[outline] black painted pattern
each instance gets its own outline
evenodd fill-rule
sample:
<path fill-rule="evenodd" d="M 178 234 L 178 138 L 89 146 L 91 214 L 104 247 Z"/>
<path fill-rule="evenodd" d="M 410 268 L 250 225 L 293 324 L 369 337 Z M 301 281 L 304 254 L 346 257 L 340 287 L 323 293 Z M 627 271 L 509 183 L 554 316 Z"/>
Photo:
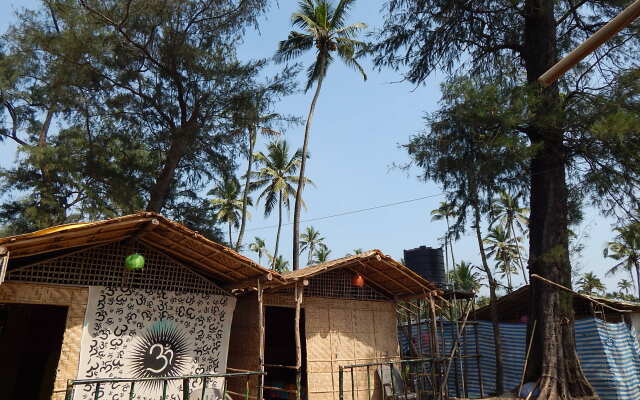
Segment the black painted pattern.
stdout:
<path fill-rule="evenodd" d="M 216 295 L 104 287 L 92 287 L 87 313 L 88 317 L 82 341 L 85 354 L 81 355 L 79 378 L 155 377 L 224 372 L 227 348 L 224 348 L 235 303 L 232 297 Z M 113 400 L 124 400 L 129 398 L 129 384 L 103 385 L 99 398 Z M 150 385 L 136 385 L 136 400 L 148 400 L 161 398 L 162 384 Z M 180 400 L 182 391 L 182 381 L 178 380 L 169 385 L 168 400 Z M 76 390 L 75 400 L 93 399 L 94 386 L 87 385 Z M 193 381 L 190 390 L 201 387 L 202 383 Z"/>

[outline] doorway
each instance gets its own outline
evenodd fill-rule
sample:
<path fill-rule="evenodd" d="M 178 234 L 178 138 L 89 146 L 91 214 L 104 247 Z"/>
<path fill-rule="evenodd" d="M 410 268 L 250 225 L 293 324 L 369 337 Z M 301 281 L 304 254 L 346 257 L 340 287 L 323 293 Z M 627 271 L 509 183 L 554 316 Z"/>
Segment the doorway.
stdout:
<path fill-rule="evenodd" d="M 51 397 L 66 324 L 67 307 L 40 305 L 16 304 L 0 304 L 0 371 L 0 387 L 3 393 L 2 399 L 13 400 L 49 400 Z"/>
<path fill-rule="evenodd" d="M 285 390 L 265 389 L 264 397 L 271 400 L 280 399 L 292 400 L 296 398 L 294 391 L 296 390 L 296 372 L 294 368 L 296 364 L 295 329 L 295 309 L 286 307 L 273 307 L 267 306 L 265 310 L 265 369 L 267 373 L 265 380 L 265 387 L 278 388 Z M 307 374 L 306 368 L 307 360 L 306 349 L 305 318 L 304 309 L 301 309 L 300 320 L 301 355 L 301 383 L 302 389 L 301 398 L 306 398 Z"/>

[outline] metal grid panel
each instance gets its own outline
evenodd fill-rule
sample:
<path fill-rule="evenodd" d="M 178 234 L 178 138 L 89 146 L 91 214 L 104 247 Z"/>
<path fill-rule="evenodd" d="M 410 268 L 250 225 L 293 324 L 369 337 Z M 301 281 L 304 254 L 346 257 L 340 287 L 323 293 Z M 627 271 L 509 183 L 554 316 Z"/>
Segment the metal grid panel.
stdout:
<path fill-rule="evenodd" d="M 10 271 L 7 275 L 8 281 L 86 286 L 95 286 L 128 287 L 143 289 L 206 293 L 228 295 L 228 293 L 209 280 L 201 276 L 159 252 L 139 243 L 129 245 L 122 242 L 117 242 L 89 249 L 35 265 Z M 130 253 L 138 253 L 143 255 L 145 259 L 145 267 L 139 271 L 128 271 L 124 266 L 124 260 Z"/>
<path fill-rule="evenodd" d="M 343 269 L 339 269 L 323 273 L 309 280 L 309 286 L 304 289 L 305 296 L 362 300 L 370 300 L 386 301 L 390 298 L 382 294 L 366 284 L 366 276 L 365 279 L 365 287 L 359 288 L 352 284 L 353 272 Z"/>

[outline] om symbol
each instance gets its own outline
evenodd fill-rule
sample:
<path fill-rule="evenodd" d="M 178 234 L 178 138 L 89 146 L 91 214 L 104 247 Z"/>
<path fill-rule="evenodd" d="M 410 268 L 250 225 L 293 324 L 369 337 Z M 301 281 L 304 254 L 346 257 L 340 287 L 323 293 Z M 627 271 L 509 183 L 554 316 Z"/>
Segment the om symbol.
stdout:
<path fill-rule="evenodd" d="M 174 354 L 173 350 L 169 347 L 165 348 L 166 347 L 162 344 L 157 343 L 152 345 L 149 349 L 148 353 L 152 358 L 153 367 L 148 367 L 145 369 L 155 374 L 159 374 L 163 372 L 169 367 L 170 367 L 173 360 Z"/>

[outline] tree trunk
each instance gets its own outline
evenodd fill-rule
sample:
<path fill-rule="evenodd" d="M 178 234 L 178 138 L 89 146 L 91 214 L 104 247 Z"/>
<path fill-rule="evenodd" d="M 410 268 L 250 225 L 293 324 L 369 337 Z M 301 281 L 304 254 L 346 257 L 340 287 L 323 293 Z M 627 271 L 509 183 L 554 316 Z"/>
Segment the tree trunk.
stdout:
<path fill-rule="evenodd" d="M 515 234 L 515 230 L 514 226 L 513 219 L 509 222 L 509 228 L 511 231 L 511 236 L 515 241 L 517 251 L 518 259 L 518 265 L 520 268 L 523 275 L 523 279 L 525 283 L 525 285 L 528 285 L 528 281 L 526 272 L 522 258 L 520 247 L 517 238 Z"/>
<path fill-rule="evenodd" d="M 312 260 L 313 250 L 314 250 L 313 247 L 310 246 L 309 249 L 308 261 L 307 265 L 311 265 Z"/>
<path fill-rule="evenodd" d="M 231 246 L 232 240 L 232 225 L 230 221 L 228 224 L 229 243 L 229 246 Z"/>
<path fill-rule="evenodd" d="M 247 216 L 247 206 L 253 160 L 254 159 L 253 155 L 257 134 L 257 130 L 255 125 L 250 130 L 249 144 L 248 165 L 246 173 L 245 182 L 243 193 L 242 213 L 241 218 L 241 223 L 237 239 L 235 246 L 235 250 L 239 251 L 242 244 L 243 237 L 245 232 Z"/>
<path fill-rule="evenodd" d="M 499 395 L 504 392 L 503 375 L 502 350 L 501 344 L 499 321 L 498 314 L 496 289 L 497 283 L 493 276 L 490 268 L 488 264 L 480 227 L 481 219 L 479 206 L 477 198 L 473 205 L 474 219 L 474 227 L 479 247 L 483 267 L 489 283 L 490 295 L 490 311 L 493 329 L 495 351 L 496 379 L 496 394 Z"/>
<path fill-rule="evenodd" d="M 452 268 L 455 272 L 456 266 L 451 238 L 450 236 L 450 230 L 449 217 L 447 216 L 444 218 L 446 219 L 447 227 L 447 237 L 450 249 L 450 252 L 452 264 Z"/>
<path fill-rule="evenodd" d="M 314 96 L 311 103 L 306 123 L 304 139 L 302 151 L 302 158 L 300 167 L 300 171 L 296 193 L 294 211 L 293 236 L 293 259 L 292 268 L 294 271 L 299 269 L 299 234 L 300 216 L 302 201 L 302 192 L 304 188 L 306 162 L 308 150 L 308 144 L 313 116 L 318 98 L 320 93 L 324 77 L 321 72 Z"/>
<path fill-rule="evenodd" d="M 538 89 L 538 96 L 532 110 L 534 116 L 527 133 L 533 146 L 537 151 L 531 160 L 530 239 L 529 270 L 563 286 L 571 287 L 571 271 L 568 249 L 567 190 L 565 172 L 565 154 L 563 144 L 563 131 L 559 128 L 560 96 L 556 85 L 544 89 L 536 83 L 537 78 L 557 61 L 556 36 L 556 25 L 553 0 L 526 0 L 524 10 L 525 25 L 524 40 L 524 56 L 528 82 Z M 578 360 L 575 346 L 573 300 L 570 294 L 536 280 L 530 279 L 529 336 L 532 340 L 532 349 L 525 377 L 527 382 L 537 382 L 540 393 L 537 399 L 564 399 L 594 396 L 594 390 L 584 376 Z M 531 332 L 533 321 L 537 321 L 535 332 Z"/>
<path fill-rule="evenodd" d="M 191 135 L 189 129 L 183 128 L 179 128 L 174 131 L 170 147 L 165 160 L 164 165 L 160 173 L 150 191 L 150 196 L 146 211 L 151 211 L 159 213 L 161 212 L 169 196 L 176 169 L 180 161 L 184 155 L 188 146 Z"/>
<path fill-rule="evenodd" d="M 508 291 L 510 294 L 513 290 L 512 280 L 510 267 L 510 263 L 508 259 L 505 259 L 504 262 L 505 268 L 506 268 L 508 284 Z"/>
<path fill-rule="evenodd" d="M 640 264 L 637 264 L 636 262 L 636 275 L 638 278 L 638 282 L 640 282 Z M 638 285 L 638 297 L 640 300 L 640 285 Z M 633 278 L 630 279 L 633 280 Z"/>
<path fill-rule="evenodd" d="M 279 204 L 278 223 L 278 227 L 277 231 L 275 247 L 273 257 L 272 264 L 272 268 L 275 264 L 275 261 L 278 255 L 279 242 L 281 233 L 282 221 L 282 208 L 283 200 L 282 193 L 280 193 L 279 196 Z"/>

